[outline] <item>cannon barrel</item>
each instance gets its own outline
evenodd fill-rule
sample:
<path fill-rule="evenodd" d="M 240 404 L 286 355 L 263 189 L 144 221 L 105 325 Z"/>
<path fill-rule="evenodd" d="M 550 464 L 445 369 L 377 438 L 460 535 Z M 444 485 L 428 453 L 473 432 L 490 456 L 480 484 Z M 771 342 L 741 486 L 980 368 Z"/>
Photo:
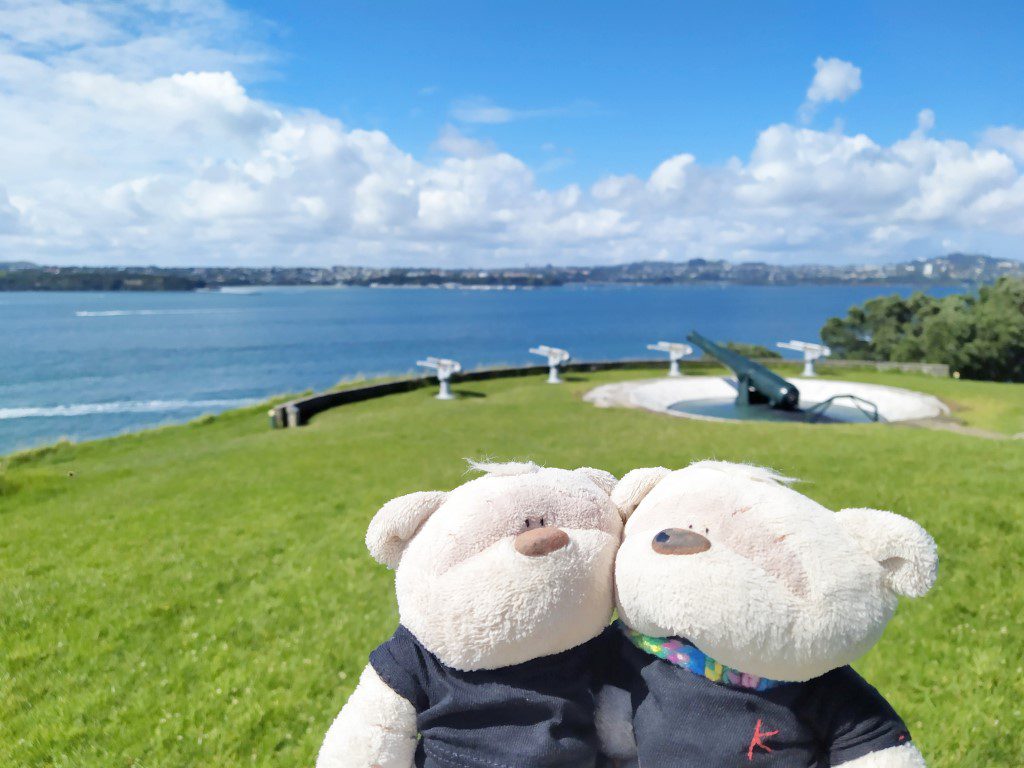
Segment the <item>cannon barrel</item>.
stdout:
<path fill-rule="evenodd" d="M 738 390 L 737 403 L 743 405 L 766 403 L 772 407 L 789 410 L 796 409 L 799 403 L 799 390 L 785 379 L 759 364 L 734 351 L 718 345 L 694 331 L 687 337 L 689 341 L 733 370 L 737 378 Z"/>

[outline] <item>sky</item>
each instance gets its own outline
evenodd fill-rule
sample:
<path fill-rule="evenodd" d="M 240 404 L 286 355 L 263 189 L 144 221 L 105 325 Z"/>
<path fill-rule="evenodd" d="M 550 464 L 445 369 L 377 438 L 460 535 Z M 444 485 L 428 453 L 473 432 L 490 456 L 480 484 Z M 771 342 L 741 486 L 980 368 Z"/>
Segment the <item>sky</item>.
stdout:
<path fill-rule="evenodd" d="M 165 0 L 72 2 L 0 0 L 0 259 L 56 264 L 517 266 L 705 258 L 782 263 L 878 263 L 964 251 L 1024 259 L 1024 3 L 690 3 L 630 2 L 304 2 Z"/>

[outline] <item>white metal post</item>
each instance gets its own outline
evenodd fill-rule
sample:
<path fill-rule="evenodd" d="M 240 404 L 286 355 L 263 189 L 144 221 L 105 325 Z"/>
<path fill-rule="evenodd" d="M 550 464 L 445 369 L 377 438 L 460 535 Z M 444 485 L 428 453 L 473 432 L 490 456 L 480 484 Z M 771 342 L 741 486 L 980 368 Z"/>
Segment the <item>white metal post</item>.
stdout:
<path fill-rule="evenodd" d="M 821 344 L 796 340 L 791 340 L 788 342 L 778 342 L 776 346 L 780 348 L 798 351 L 803 354 L 804 366 L 802 376 L 807 377 L 812 377 L 816 376 L 815 367 L 814 365 L 815 361 L 823 357 L 827 357 L 831 355 L 831 351 L 828 346 Z"/>
<path fill-rule="evenodd" d="M 571 356 L 566 350 L 545 345 L 541 345 L 529 349 L 530 353 L 546 357 L 549 368 L 549 375 L 547 381 L 550 384 L 557 384 L 562 383 L 559 373 L 560 366 L 569 360 Z"/>
<path fill-rule="evenodd" d="M 454 395 L 451 393 L 450 388 L 449 379 L 439 377 L 439 392 L 436 396 L 436 399 L 441 400 L 450 400 L 455 399 Z"/>
<path fill-rule="evenodd" d="M 802 374 L 805 377 L 812 377 L 816 376 L 814 365 L 814 362 L 816 358 L 812 357 L 810 353 L 805 351 L 804 356 L 804 366 Z"/>
<path fill-rule="evenodd" d="M 667 352 L 669 355 L 670 367 L 667 375 L 672 378 L 681 377 L 680 362 L 684 357 L 692 353 L 692 347 L 687 344 L 663 341 L 660 341 L 655 344 L 648 344 L 647 349 L 660 352 Z"/>

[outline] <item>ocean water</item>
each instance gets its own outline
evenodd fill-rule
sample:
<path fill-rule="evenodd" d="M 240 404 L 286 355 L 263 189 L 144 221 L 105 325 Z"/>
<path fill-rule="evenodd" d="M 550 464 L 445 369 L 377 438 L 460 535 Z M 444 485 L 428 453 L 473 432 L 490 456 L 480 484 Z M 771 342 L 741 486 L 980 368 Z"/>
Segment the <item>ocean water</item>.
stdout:
<path fill-rule="evenodd" d="M 187 293 L 0 293 L 0 454 L 67 438 L 80 441 L 182 420 L 258 401 L 273 394 L 325 388 L 354 375 L 408 372 L 425 354 L 456 358 L 468 369 L 479 365 L 542 362 L 527 349 L 539 343 L 565 347 L 579 360 L 658 356 L 644 346 L 658 340 L 682 340 L 694 328 L 714 340 L 738 340 L 769 345 L 792 338 L 816 340 L 823 321 L 877 294 L 913 291 L 909 286 L 810 286 L 778 287 L 705 285 L 701 286 L 584 286 L 514 291 L 336 288 L 287 288 Z"/>

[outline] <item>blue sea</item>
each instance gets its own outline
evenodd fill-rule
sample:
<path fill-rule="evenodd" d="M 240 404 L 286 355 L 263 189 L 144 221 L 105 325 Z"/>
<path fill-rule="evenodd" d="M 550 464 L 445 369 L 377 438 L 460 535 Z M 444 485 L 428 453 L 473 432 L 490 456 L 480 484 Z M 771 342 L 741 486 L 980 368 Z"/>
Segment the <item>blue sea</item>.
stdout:
<path fill-rule="evenodd" d="M 425 354 L 456 358 L 468 369 L 480 365 L 542 362 L 527 350 L 536 343 L 564 347 L 578 360 L 658 356 L 644 346 L 658 340 L 683 340 L 692 328 L 716 340 L 737 340 L 768 345 L 792 338 L 815 340 L 824 321 L 875 295 L 912 292 L 909 286 L 817 286 L 771 287 L 703 285 L 654 287 L 582 286 L 512 291 L 340 288 L 285 288 L 186 293 L 0 293 L 0 454 L 66 438 L 84 440 L 175 422 L 259 401 L 273 394 L 322 389 L 357 375 L 409 372 Z"/>

